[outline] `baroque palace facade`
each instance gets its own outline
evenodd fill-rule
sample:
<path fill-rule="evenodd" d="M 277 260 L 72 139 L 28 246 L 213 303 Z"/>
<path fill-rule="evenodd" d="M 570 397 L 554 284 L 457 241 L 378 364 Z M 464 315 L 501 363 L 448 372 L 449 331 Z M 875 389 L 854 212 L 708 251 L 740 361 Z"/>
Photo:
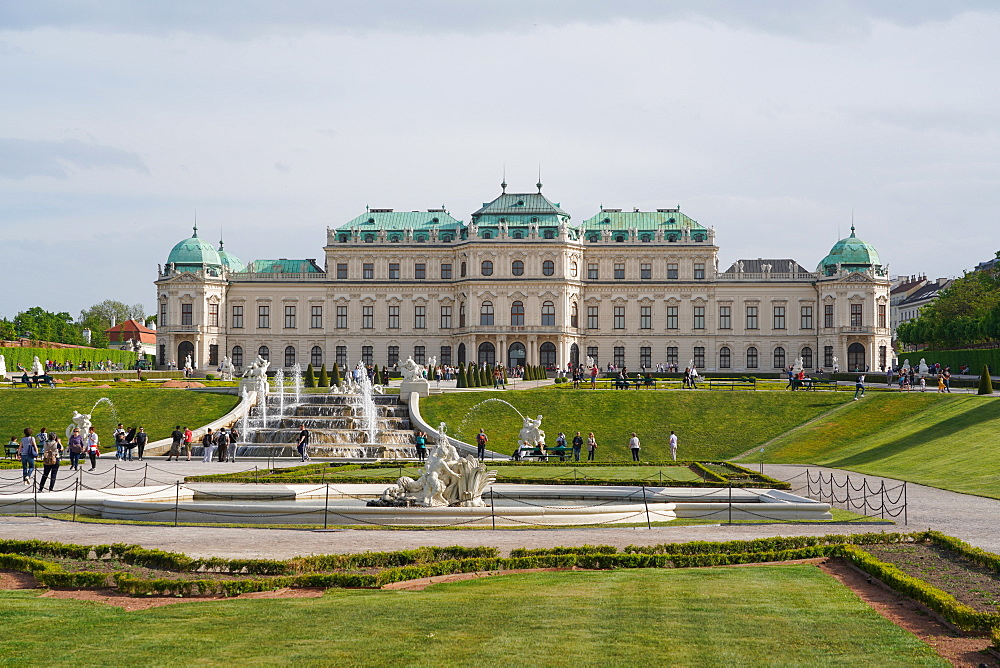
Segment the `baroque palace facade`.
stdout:
<path fill-rule="evenodd" d="M 300 363 L 354 365 L 360 360 L 390 366 L 411 356 L 421 364 L 436 356 L 439 363 L 538 364 L 558 368 L 593 357 L 599 364 L 648 368 L 660 363 L 695 366 L 704 371 L 775 372 L 802 358 L 805 369 L 877 370 L 891 361 L 888 272 L 874 248 L 852 235 L 837 242 L 813 272 L 791 259 L 740 260 L 720 272 L 715 233 L 673 207 L 648 211 L 605 208 L 576 226 L 562 208 L 542 194 L 541 183 L 533 193 L 506 193 L 506 182 L 500 195 L 461 223 L 442 208 L 407 212 L 373 208 L 337 228 L 328 228 L 323 267 L 314 260 L 257 260 L 248 264 L 193 235 L 175 245 L 157 277 L 159 365 L 181 364 L 189 353 L 199 369 L 213 368 L 228 354 L 238 368 L 262 354 L 275 368 Z"/>

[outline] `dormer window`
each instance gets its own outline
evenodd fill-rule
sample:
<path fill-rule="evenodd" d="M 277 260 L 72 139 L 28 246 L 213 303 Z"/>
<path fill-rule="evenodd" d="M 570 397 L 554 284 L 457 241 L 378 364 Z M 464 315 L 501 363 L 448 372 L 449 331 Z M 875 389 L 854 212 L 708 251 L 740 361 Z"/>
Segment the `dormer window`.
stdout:
<path fill-rule="evenodd" d="M 546 229 L 543 233 L 543 238 L 548 239 L 554 239 L 555 237 L 555 231 L 550 229 Z"/>
<path fill-rule="evenodd" d="M 641 237 L 641 241 L 645 243 L 647 243 L 651 241 L 651 236 L 648 234 L 643 234 Z"/>
<path fill-rule="evenodd" d="M 364 242 L 367 243 L 374 243 L 375 239 L 375 235 L 373 234 L 366 234 L 364 237 Z"/>
<path fill-rule="evenodd" d="M 625 241 L 625 239 L 624 235 L 616 235 L 615 238 L 615 242 L 619 242 L 620 243 Z"/>

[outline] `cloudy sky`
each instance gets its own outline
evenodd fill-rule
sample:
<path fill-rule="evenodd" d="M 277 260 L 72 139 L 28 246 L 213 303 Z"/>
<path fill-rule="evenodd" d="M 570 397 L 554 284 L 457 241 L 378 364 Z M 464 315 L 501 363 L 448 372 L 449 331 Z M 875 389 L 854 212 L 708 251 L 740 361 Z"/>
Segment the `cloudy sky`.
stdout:
<path fill-rule="evenodd" d="M 651 209 L 679 204 L 685 213 L 717 230 L 721 265 L 742 257 L 792 257 L 811 269 L 855 220 L 860 237 L 875 245 L 893 273 L 955 276 L 1000 250 L 1000 137 L 997 132 L 1000 7 L 996 2 L 880 1 L 669 2 L 665 0 L 519 0 L 263 1 L 6 0 L 0 6 L 0 232 L 7 266 L 0 315 L 10 317 L 31 306 L 72 313 L 107 298 L 153 306 L 156 267 L 197 218 L 201 238 L 226 241 L 226 249 L 244 259 L 322 256 L 325 232 L 371 207 L 423 209 L 444 205 L 460 220 L 497 194 L 504 166 L 511 191 L 533 191 L 540 165 L 545 193 L 581 221 L 605 206 Z"/>

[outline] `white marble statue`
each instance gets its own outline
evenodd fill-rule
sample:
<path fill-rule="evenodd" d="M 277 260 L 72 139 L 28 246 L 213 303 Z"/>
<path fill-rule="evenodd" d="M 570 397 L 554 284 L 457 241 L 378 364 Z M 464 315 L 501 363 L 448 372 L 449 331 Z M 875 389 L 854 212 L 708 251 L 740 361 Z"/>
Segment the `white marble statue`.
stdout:
<path fill-rule="evenodd" d="M 233 380 L 233 365 L 232 360 L 229 356 L 224 356 L 219 369 L 222 380 L 231 381 Z"/>
<path fill-rule="evenodd" d="M 31 368 L 31 374 L 40 376 L 44 374 L 44 371 L 42 365 L 39 360 L 38 356 L 34 356 Z"/>
<path fill-rule="evenodd" d="M 839 373 L 839 363 L 838 358 L 837 356 L 833 356 L 832 360 L 833 364 L 833 373 Z"/>
<path fill-rule="evenodd" d="M 408 357 L 406 361 L 401 368 L 404 381 L 422 380 L 423 376 L 424 367 L 413 360 L 412 357 Z"/>
<path fill-rule="evenodd" d="M 901 369 L 904 373 L 908 374 L 911 368 L 911 366 L 908 358 L 906 358 Z"/>
<path fill-rule="evenodd" d="M 270 363 L 269 361 L 265 360 L 259 355 L 258 355 L 254 362 L 243 371 L 241 377 L 248 378 L 266 378 L 266 373 Z"/>
<path fill-rule="evenodd" d="M 587 356 L 586 359 L 586 369 L 590 370 L 591 369 L 595 366 L 595 361 L 593 357 L 591 356 Z"/>
<path fill-rule="evenodd" d="M 193 369 L 192 361 L 192 357 L 190 354 L 186 356 L 185 361 L 184 368 L 188 371 L 192 371 Z"/>
<path fill-rule="evenodd" d="M 429 361 L 429 363 L 426 368 L 428 371 L 428 380 L 431 380 L 430 376 L 433 376 L 434 371 L 437 367 L 437 361 L 435 356 L 432 356 Z"/>
<path fill-rule="evenodd" d="M 925 376 L 929 373 L 929 368 L 926 363 L 925 358 L 921 358 L 919 362 L 918 371 L 921 376 Z"/>
<path fill-rule="evenodd" d="M 0 354 L 0 378 L 5 377 L 7 372 L 5 356 L 2 354 Z"/>
<path fill-rule="evenodd" d="M 82 414 L 75 410 L 74 409 L 72 417 L 72 423 L 66 428 L 66 435 L 67 441 L 72 435 L 73 429 L 79 429 L 81 437 L 85 437 L 91 426 L 91 414 Z"/>
<path fill-rule="evenodd" d="M 543 416 L 539 415 L 534 419 L 528 417 L 524 419 L 522 428 L 519 433 L 518 440 L 519 449 L 531 450 L 544 447 L 545 439 L 545 434 L 540 428 Z"/>
<path fill-rule="evenodd" d="M 799 373 L 803 370 L 803 357 L 798 357 L 800 358 L 796 358 L 792 366 L 793 373 L 797 375 Z"/>

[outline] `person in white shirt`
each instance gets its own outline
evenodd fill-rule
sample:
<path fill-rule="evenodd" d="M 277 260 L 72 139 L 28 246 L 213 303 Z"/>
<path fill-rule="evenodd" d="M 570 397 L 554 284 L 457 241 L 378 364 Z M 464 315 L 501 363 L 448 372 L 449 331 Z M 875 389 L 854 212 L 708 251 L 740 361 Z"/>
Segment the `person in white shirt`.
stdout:
<path fill-rule="evenodd" d="M 670 451 L 673 461 L 677 461 L 677 453 L 678 439 L 674 431 L 670 431 L 669 444 Z"/>
<path fill-rule="evenodd" d="M 637 462 L 641 460 L 639 458 L 641 445 L 636 433 L 632 432 L 631 438 L 629 442 L 629 447 L 631 451 L 633 460 Z"/>

